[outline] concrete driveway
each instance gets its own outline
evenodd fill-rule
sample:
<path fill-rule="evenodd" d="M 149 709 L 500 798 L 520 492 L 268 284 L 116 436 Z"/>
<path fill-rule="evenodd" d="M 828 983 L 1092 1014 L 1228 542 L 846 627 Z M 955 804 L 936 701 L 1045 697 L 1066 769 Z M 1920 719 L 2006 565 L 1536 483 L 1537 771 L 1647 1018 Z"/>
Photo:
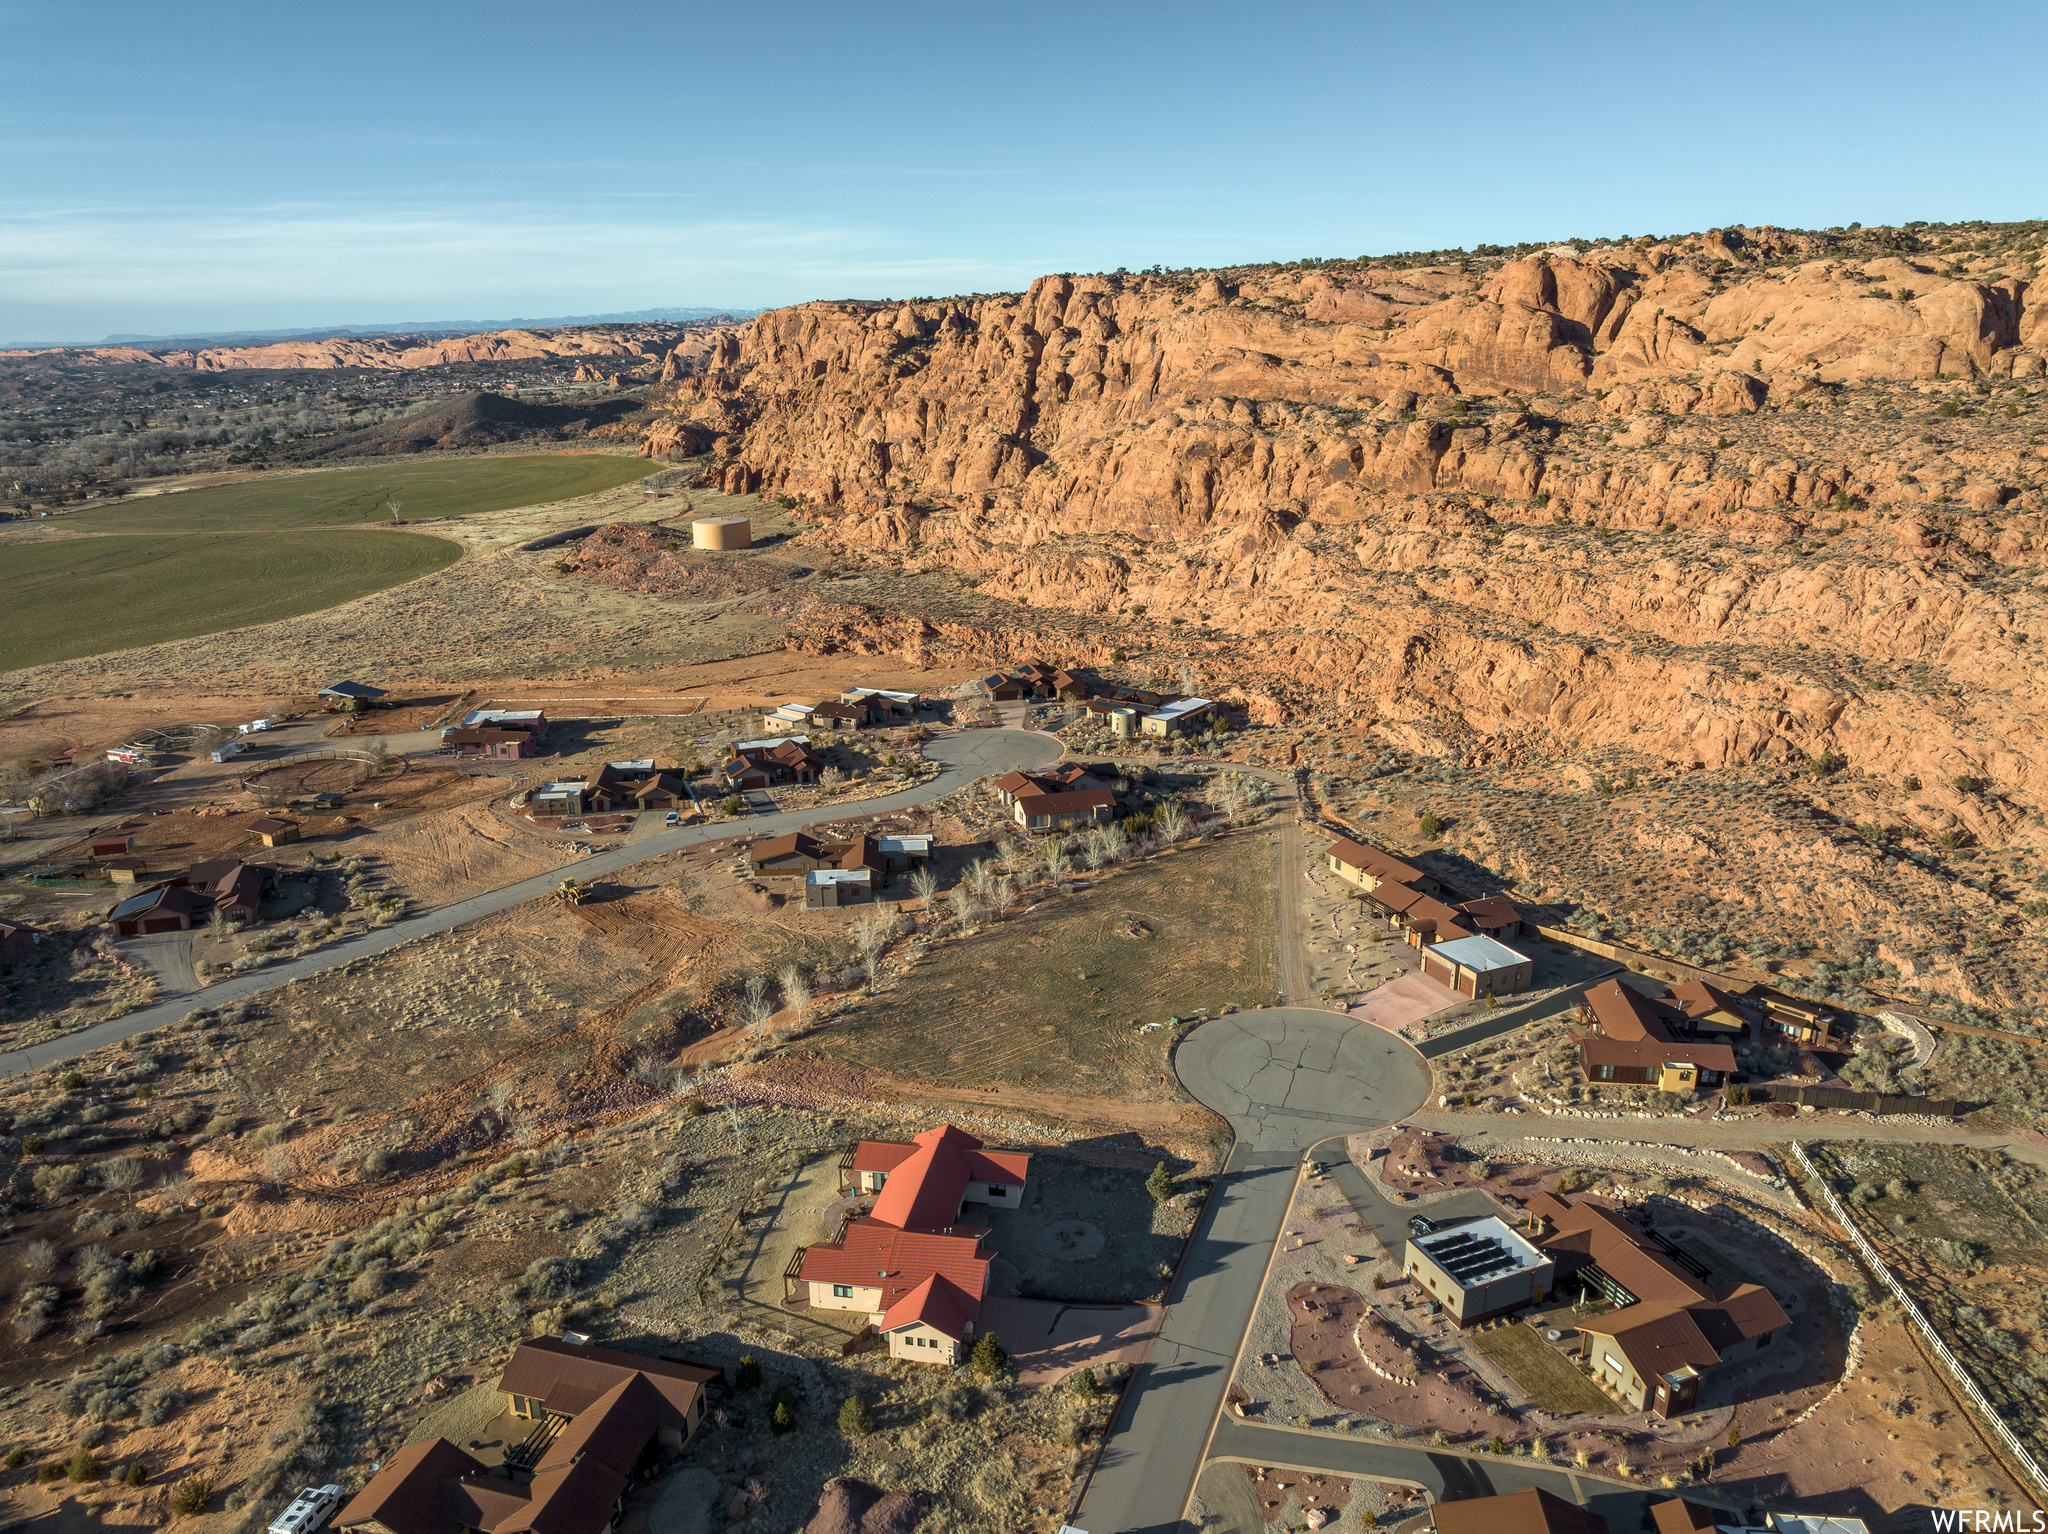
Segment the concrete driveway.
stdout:
<path fill-rule="evenodd" d="M 188 931 L 152 934 L 118 941 L 117 946 L 124 955 L 148 964 L 159 980 L 161 996 L 166 999 L 190 995 L 200 989 L 192 954 L 193 933 Z"/>
<path fill-rule="evenodd" d="M 669 828 L 606 853 L 586 858 L 247 974 L 223 981 L 205 990 L 204 1001 L 214 1007 L 249 997 L 529 901 L 551 895 L 567 873 L 584 880 L 615 873 L 646 859 L 709 842 L 770 837 L 801 829 L 815 821 L 886 813 L 926 803 L 966 787 L 980 777 L 1043 764 L 1058 757 L 1060 745 L 1045 735 L 1026 731 L 972 731 L 935 739 L 924 748 L 925 757 L 941 764 L 942 772 L 926 783 L 851 805 L 835 806 L 830 815 L 795 811 L 693 827 Z M 0 1056 L 0 1078 L 40 1068 L 163 1026 L 183 1016 L 193 1002 L 188 995 L 177 1002 L 165 1001 L 82 1031 Z"/>
<path fill-rule="evenodd" d="M 1468 998 L 1419 973 L 1410 973 L 1388 981 L 1365 995 L 1349 1009 L 1352 1016 L 1398 1034 L 1410 1024 L 1464 1002 Z"/>
<path fill-rule="evenodd" d="M 1172 1284 L 1160 1333 L 1125 1396 L 1076 1522 L 1092 1534 L 1160 1534 L 1177 1527 L 1204 1460 L 1210 1425 L 1215 1422 L 1295 1188 L 1304 1151 L 1324 1139 L 1389 1123 L 1420 1106 L 1430 1085 L 1427 1068 L 1409 1044 L 1370 1024 L 1328 1011 L 1282 1008 L 1230 1015 L 1197 1026 L 1178 1045 L 1175 1067 L 1189 1092 L 1230 1120 L 1237 1139 Z"/>

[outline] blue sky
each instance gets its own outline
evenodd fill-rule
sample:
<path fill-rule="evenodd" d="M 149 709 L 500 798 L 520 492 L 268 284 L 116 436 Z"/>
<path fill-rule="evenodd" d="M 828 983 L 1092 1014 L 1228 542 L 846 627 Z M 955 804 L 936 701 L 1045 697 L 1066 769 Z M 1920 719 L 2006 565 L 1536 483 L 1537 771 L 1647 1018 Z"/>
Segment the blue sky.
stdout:
<path fill-rule="evenodd" d="M 1012 289 L 1044 271 L 1183 266 L 1773 222 L 1804 226 L 2043 214 L 2048 7 L 1988 2 L 1957 14 L 1886 4 L 1294 6 L 652 4 L 47 4 L 0 0 L 0 340 L 92 340 L 103 335 L 589 312 Z"/>

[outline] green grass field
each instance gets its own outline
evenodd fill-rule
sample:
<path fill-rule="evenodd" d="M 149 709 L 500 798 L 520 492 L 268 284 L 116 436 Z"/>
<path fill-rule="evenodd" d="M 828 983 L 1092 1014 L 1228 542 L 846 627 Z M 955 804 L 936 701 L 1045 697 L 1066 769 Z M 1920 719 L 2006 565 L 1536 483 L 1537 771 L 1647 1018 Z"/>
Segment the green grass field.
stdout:
<path fill-rule="evenodd" d="M 464 458 L 315 472 L 152 496 L 64 517 L 62 526 L 97 533 L 141 533 L 296 529 L 392 521 L 395 502 L 404 521 L 469 515 L 584 496 L 647 476 L 659 467 L 639 458 L 581 453 Z"/>
<path fill-rule="evenodd" d="M 307 531 L 117 536 L 0 546 L 0 590 L 6 593 L 0 632 L 0 670 L 10 670 L 293 617 L 335 605 L 444 568 L 461 556 L 461 546 L 450 540 L 414 534 Z"/>

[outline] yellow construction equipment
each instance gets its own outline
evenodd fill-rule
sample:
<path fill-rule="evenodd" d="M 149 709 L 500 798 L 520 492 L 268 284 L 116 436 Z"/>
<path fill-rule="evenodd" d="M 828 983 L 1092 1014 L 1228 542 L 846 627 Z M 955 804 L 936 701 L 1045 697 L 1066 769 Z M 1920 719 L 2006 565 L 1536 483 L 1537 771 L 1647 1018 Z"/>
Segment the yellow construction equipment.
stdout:
<path fill-rule="evenodd" d="M 595 888 L 594 883 L 579 885 L 577 881 L 572 878 L 563 880 L 556 893 L 558 900 L 571 905 L 578 905 L 591 895 Z"/>

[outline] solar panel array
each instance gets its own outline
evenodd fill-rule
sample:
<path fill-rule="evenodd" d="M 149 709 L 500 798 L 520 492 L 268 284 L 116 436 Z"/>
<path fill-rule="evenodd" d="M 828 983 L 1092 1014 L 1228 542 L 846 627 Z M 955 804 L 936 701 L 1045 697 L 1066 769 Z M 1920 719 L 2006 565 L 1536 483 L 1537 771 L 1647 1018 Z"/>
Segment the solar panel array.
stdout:
<path fill-rule="evenodd" d="M 1424 1249 L 1440 1268 L 1463 1288 L 1470 1288 L 1493 1277 L 1520 1269 L 1523 1265 L 1521 1258 L 1505 1244 L 1490 1237 L 1476 1236 L 1460 1230 L 1425 1244 Z"/>

